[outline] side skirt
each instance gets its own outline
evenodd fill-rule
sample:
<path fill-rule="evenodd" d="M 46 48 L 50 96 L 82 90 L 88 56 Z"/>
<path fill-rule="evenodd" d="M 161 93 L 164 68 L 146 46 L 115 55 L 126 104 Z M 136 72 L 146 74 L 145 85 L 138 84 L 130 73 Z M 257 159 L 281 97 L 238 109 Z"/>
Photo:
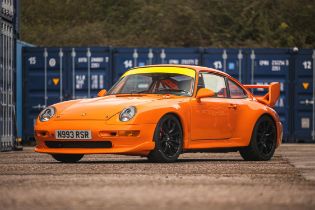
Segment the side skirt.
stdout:
<path fill-rule="evenodd" d="M 186 149 L 182 152 L 185 153 L 224 153 L 233 152 L 237 152 L 239 151 L 241 147 L 233 147 L 231 148 L 215 148 L 199 149 Z"/>

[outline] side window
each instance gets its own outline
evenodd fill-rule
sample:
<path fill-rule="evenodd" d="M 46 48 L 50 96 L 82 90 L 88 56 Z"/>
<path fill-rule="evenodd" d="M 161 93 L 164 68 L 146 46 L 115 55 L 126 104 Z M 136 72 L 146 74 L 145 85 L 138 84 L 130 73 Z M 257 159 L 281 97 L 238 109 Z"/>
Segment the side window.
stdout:
<path fill-rule="evenodd" d="M 227 94 L 225 81 L 224 77 L 219 76 L 214 74 L 208 73 L 200 73 L 199 76 L 198 85 L 198 89 L 203 88 L 205 88 L 210 89 L 214 91 L 215 95 L 214 97 L 224 98 L 227 97 Z"/>
<path fill-rule="evenodd" d="M 229 80 L 228 79 L 228 84 L 230 93 L 230 97 L 233 98 L 246 98 L 247 96 L 243 89 L 240 87 L 235 83 Z"/>

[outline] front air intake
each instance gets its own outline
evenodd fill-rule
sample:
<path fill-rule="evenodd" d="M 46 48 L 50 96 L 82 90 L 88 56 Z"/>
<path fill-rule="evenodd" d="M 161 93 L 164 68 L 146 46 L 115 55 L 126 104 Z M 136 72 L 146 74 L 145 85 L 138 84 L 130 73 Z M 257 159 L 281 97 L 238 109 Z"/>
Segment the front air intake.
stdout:
<path fill-rule="evenodd" d="M 48 148 L 112 148 L 112 143 L 109 141 L 46 141 L 45 143 Z"/>

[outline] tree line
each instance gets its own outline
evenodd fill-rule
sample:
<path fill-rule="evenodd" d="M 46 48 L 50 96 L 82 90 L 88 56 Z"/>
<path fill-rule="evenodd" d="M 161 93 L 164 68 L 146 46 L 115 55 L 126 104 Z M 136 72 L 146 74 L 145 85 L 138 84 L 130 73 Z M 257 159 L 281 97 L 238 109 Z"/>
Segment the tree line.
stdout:
<path fill-rule="evenodd" d="M 44 0 L 21 0 L 21 28 L 20 32 L 22 40 L 40 46 L 82 46 L 91 45 L 135 47 L 292 47 L 315 48 L 315 0 L 309 0 Z"/>

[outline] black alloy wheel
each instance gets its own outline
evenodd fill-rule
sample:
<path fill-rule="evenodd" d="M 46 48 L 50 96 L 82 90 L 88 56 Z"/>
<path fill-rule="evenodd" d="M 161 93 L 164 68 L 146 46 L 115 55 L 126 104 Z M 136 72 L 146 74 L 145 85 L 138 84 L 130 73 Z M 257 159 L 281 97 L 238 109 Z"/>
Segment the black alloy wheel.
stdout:
<path fill-rule="evenodd" d="M 176 161 L 182 151 L 183 137 L 182 129 L 181 125 L 179 121 L 174 115 L 168 114 L 161 118 L 156 128 L 154 133 L 155 149 L 148 154 L 148 159 L 153 162 L 164 162 L 168 163 Z"/>
<path fill-rule="evenodd" d="M 77 162 L 82 159 L 82 157 L 85 155 L 81 154 L 52 154 L 52 157 L 56 160 L 60 162 L 67 163 L 73 163 Z"/>
<path fill-rule="evenodd" d="M 264 115 L 257 122 L 254 129 L 251 140 L 250 145 L 247 147 L 240 149 L 240 153 L 244 160 L 263 161 L 270 160 L 272 157 L 274 153 L 276 147 L 277 135 L 276 125 L 275 124 L 271 117 Z"/>

